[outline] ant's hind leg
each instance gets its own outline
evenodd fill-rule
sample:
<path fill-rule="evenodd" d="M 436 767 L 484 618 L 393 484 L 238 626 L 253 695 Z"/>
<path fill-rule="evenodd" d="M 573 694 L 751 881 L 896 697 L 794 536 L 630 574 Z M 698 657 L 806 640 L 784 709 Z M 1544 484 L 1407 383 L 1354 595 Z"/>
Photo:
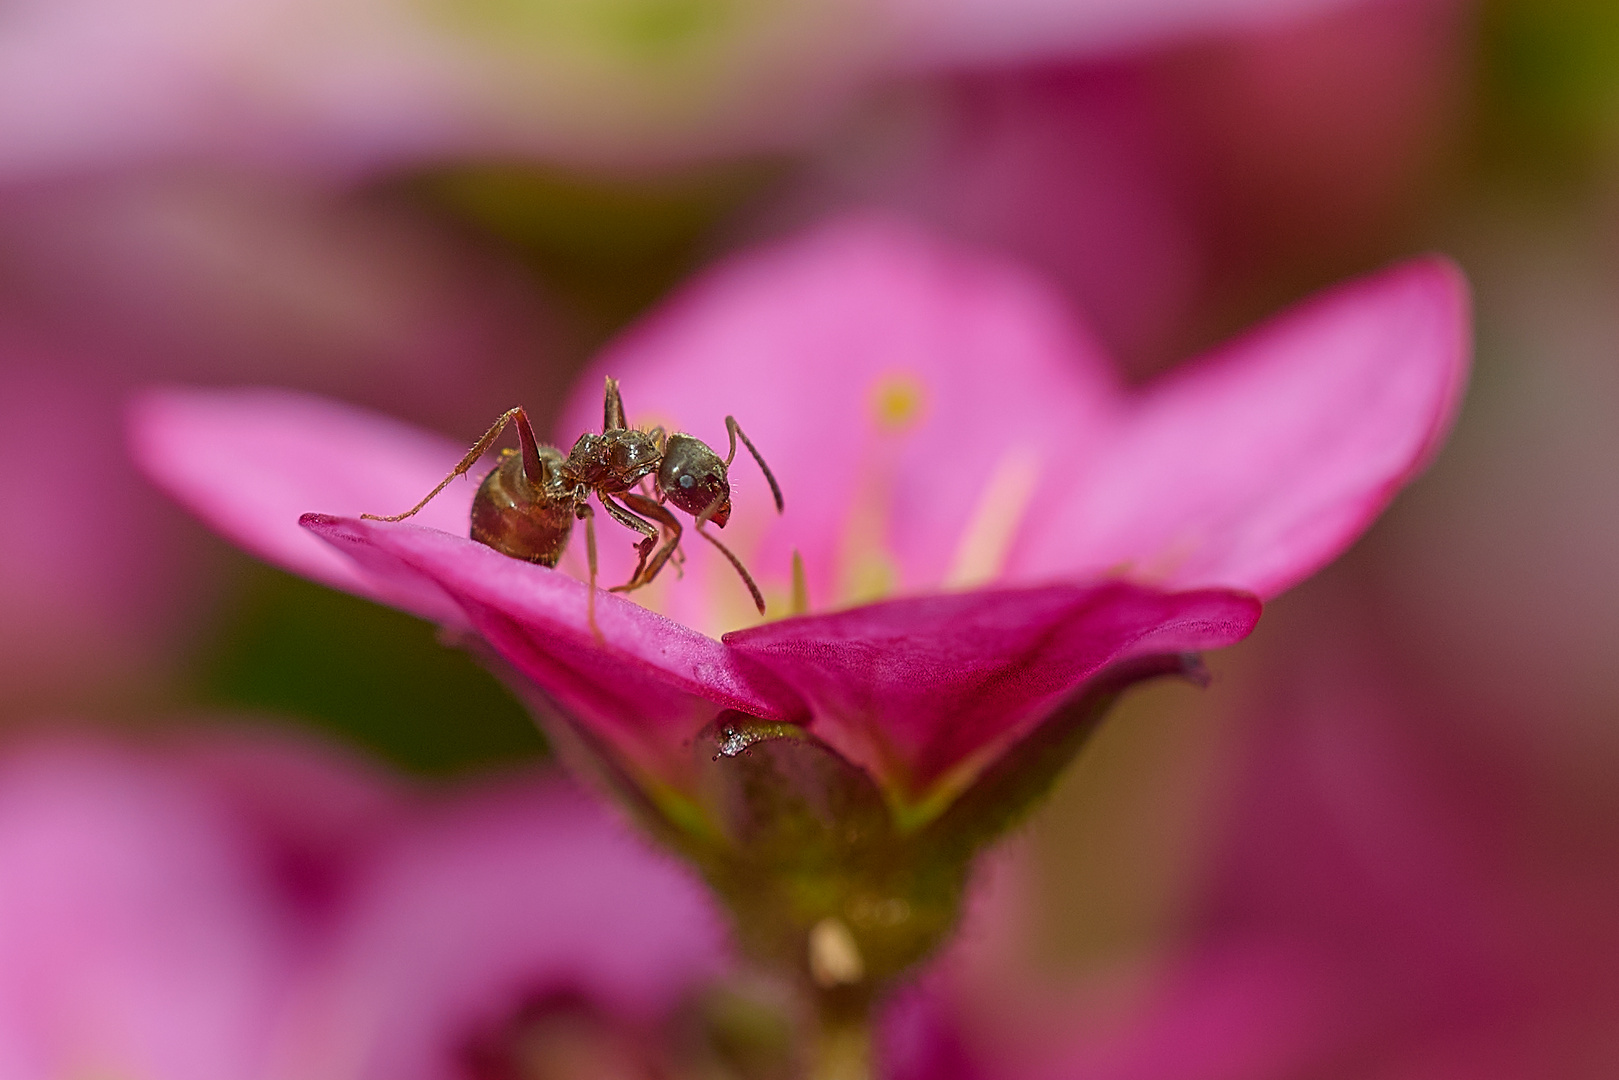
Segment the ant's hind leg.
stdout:
<path fill-rule="evenodd" d="M 516 418 L 520 427 L 520 432 L 527 431 L 525 445 L 532 441 L 532 431 L 523 410 L 521 405 L 505 412 L 473 446 L 457 466 L 434 488 L 414 506 L 401 514 L 386 516 L 362 514 L 363 519 L 395 522 L 413 516 L 435 497 L 458 476 L 465 475 L 501 434 L 508 423 Z"/>
<path fill-rule="evenodd" d="M 733 416 L 726 416 L 725 421 L 729 437 L 729 449 L 725 462 L 728 468 L 734 458 L 736 450 L 736 443 L 739 438 L 758 464 L 770 487 L 778 513 L 784 512 L 784 502 L 781 490 L 776 479 L 760 454 L 742 430 Z"/>

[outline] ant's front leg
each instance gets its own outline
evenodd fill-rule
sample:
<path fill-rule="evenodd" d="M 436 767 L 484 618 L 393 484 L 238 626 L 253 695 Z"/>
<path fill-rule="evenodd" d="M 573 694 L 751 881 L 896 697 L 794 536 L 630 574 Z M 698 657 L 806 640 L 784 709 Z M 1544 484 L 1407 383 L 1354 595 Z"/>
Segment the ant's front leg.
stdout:
<path fill-rule="evenodd" d="M 636 545 L 639 559 L 636 571 L 625 585 L 613 587 L 612 591 L 626 591 L 636 588 L 645 583 L 641 578 L 648 559 L 659 538 L 659 531 L 655 526 L 620 506 L 607 494 L 598 491 L 598 498 L 611 516 L 622 525 L 642 534 L 644 539 Z"/>
<path fill-rule="evenodd" d="M 655 520 L 667 530 L 668 536 L 664 544 L 636 575 L 629 585 L 620 588 L 629 589 L 648 584 L 655 579 L 669 559 L 678 553 L 682 532 L 681 524 L 667 508 L 655 500 L 644 495 L 632 492 L 623 495 L 624 502 L 635 510 Z M 677 560 L 677 570 L 680 564 Z"/>

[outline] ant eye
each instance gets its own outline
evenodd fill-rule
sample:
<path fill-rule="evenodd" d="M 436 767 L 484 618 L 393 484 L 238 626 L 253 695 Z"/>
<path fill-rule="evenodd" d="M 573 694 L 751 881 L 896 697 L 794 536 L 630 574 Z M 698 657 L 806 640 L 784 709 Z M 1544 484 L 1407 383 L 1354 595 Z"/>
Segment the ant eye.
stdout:
<path fill-rule="evenodd" d="M 680 476 L 678 483 L 680 487 L 684 489 L 689 489 L 695 485 L 695 478 L 689 474 L 684 474 Z"/>

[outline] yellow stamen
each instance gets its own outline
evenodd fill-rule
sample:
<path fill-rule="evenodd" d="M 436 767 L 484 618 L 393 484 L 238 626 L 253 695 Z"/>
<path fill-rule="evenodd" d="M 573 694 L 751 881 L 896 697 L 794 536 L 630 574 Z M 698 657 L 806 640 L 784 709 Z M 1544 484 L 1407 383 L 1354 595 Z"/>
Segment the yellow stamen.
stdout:
<path fill-rule="evenodd" d="M 922 417 L 926 401 L 925 388 L 919 379 L 907 373 L 895 372 L 881 377 L 873 387 L 870 400 L 874 419 L 879 430 L 885 433 L 899 433 L 915 425 Z"/>
<path fill-rule="evenodd" d="M 1028 445 L 1015 445 L 1004 452 L 985 486 L 962 534 L 943 586 L 948 589 L 963 589 L 985 585 L 1000 577 L 1018 531 L 1027 514 L 1040 472 L 1039 456 Z"/>
<path fill-rule="evenodd" d="M 801 553 L 795 548 L 792 554 L 792 589 L 790 615 L 800 615 L 807 614 L 809 610 L 809 602 L 806 573 Z"/>

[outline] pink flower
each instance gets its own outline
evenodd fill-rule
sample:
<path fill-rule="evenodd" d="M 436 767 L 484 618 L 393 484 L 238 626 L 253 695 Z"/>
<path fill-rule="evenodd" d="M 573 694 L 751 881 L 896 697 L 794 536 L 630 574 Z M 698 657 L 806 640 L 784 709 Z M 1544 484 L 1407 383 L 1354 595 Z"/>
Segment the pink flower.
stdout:
<path fill-rule="evenodd" d="M 1536 758 L 1553 738 L 1534 717 L 1505 746 L 1471 708 L 1395 675 L 1404 657 L 1379 654 L 1380 632 L 1369 608 L 1338 579 L 1338 590 L 1317 589 L 1244 645 L 1251 691 L 1221 705 L 1236 718 L 1221 756 L 1234 762 L 1195 860 L 1205 867 L 1173 934 L 1125 976 L 1093 971 L 1062 991 L 989 982 L 958 954 L 891 1018 L 893 1079 L 939 1075 L 1110 1080 L 1254 1080 L 1347 1075 L 1409 1080 L 1603 1077 L 1619 1064 L 1612 1019 L 1619 996 L 1619 931 L 1610 915 L 1619 898 L 1619 821 L 1608 785 L 1581 783 L 1570 760 L 1551 772 Z M 1008 913 L 1000 910 L 972 931 L 1004 931 Z M 1008 999 L 985 1008 L 984 985 Z"/>
<path fill-rule="evenodd" d="M 1120 389 L 1107 362 L 1041 285 L 1011 266 L 946 247 L 886 222 L 856 219 L 721 267 L 605 352 L 562 412 L 561 445 L 598 424 L 602 373 L 621 378 L 632 421 L 683 428 L 723 448 L 722 416 L 735 413 L 780 478 L 789 508 L 777 521 L 762 479 L 744 458 L 732 469 L 735 508 L 725 539 L 759 579 L 778 616 L 792 593 L 793 552 L 804 560 L 810 613 L 756 625 L 743 587 L 717 554 L 692 541 L 682 581 L 671 571 L 633 597 L 598 596 L 599 640 L 588 629 L 578 542 L 557 572 L 507 558 L 464 537 L 472 484 L 455 484 L 416 518 L 400 525 L 358 520 L 358 512 L 395 512 L 414 503 L 461 455 L 454 443 L 343 407 L 275 391 L 158 391 L 139 400 L 132 414 L 133 449 L 147 473 L 211 523 L 259 555 L 332 585 L 411 610 L 481 642 L 662 799 L 691 785 L 691 739 L 724 710 L 803 725 L 875 779 L 901 821 L 925 822 L 1059 705 L 1137 658 L 1175 656 L 1232 643 L 1251 629 L 1259 604 L 1336 556 L 1425 462 L 1450 423 L 1467 365 L 1464 287 L 1448 264 L 1423 259 L 1331 292 L 1137 394 Z M 630 551 L 609 532 L 602 537 L 604 584 L 628 578 Z"/>
<path fill-rule="evenodd" d="M 945 0 L 929 3 L 918 0 L 898 0 L 896 6 L 908 16 L 907 49 L 911 63 L 955 67 L 1037 62 L 1059 57 L 1104 53 L 1236 27 L 1259 26 L 1348 5 L 1344 0 L 1158 0 L 1142 3 L 1075 3 L 1062 0 L 1016 0 L 999 4 L 982 0 Z"/>
<path fill-rule="evenodd" d="M 21 1080 L 97 1075 L 209 1080 L 260 1077 L 277 1025 L 323 926 L 326 903 L 315 898 L 349 872 L 352 852 L 394 801 L 384 787 L 330 758 L 269 741 L 196 743 L 182 752 L 139 752 L 89 740 L 57 740 L 11 748 L 0 762 L 0 989 L 0 1073 Z"/>
<path fill-rule="evenodd" d="M 1007 7 L 976 0 L 924 5 L 911 0 L 811 0 L 739 5 L 619 3 L 561 7 L 350 0 L 324 4 L 287 0 L 224 3 L 219 0 L 63 0 L 24 4 L 0 37 L 0 177 L 95 169 L 112 162 L 208 157 L 343 172 L 457 157 L 540 157 L 586 164 L 636 164 L 789 148 L 802 143 L 860 91 L 900 71 L 1096 51 L 1313 10 L 1334 0 L 1174 0 L 1065 4 L 1034 0 Z"/>
<path fill-rule="evenodd" d="M 1408 0 L 1400 3 L 1289 5 L 1288 18 L 1120 56 L 1068 55 L 1076 39 L 1049 32 L 1046 63 L 1008 54 L 1002 64 L 978 65 L 971 55 L 921 84 L 871 102 L 749 214 L 764 226 L 812 219 L 840 205 L 883 206 L 913 215 L 950 236 L 1009 252 L 1039 268 L 1060 286 L 1119 361 L 1137 376 L 1165 369 L 1194 341 L 1260 302 L 1388 257 L 1456 137 L 1473 9 L 1457 0 Z M 1190 7 L 1031 3 L 988 6 L 968 48 L 991 54 L 998 36 L 1037 32 L 1042 16 L 1076 19 L 1168 20 L 1186 29 L 1200 16 Z M 937 17 L 974 4 L 918 4 Z"/>
<path fill-rule="evenodd" d="M 212 735 L 140 750 L 86 738 L 14 745 L 0 761 L 0 1071 L 10 1080 L 102 1075 L 172 1080 L 361 1080 L 366 1077 L 462 1078 L 473 1064 L 521 1053 L 577 1053 L 579 1027 L 617 1037 L 661 1034 L 730 963 L 720 923 L 696 881 L 667 859 L 649 851 L 597 805 L 553 779 L 529 778 L 435 799 L 407 790 L 322 748 L 272 736 Z M 553 1018 L 570 1025 L 556 1046 L 535 1038 Z M 649 1055 L 672 1049 L 649 1040 Z"/>
<path fill-rule="evenodd" d="M 323 194 L 279 182 L 183 170 L 9 189 L 0 203 L 0 247 L 9 253 L 0 299 L 0 499 L 9 509 L 0 521 L 0 714 L 28 716 L 42 707 L 98 707 L 119 693 L 144 695 L 176 678 L 182 644 L 217 579 L 197 528 L 153 495 L 128 461 L 120 420 L 130 387 L 163 380 L 274 381 L 354 398 L 433 422 L 475 424 L 501 400 L 445 391 L 454 375 L 477 375 L 472 387 L 531 379 L 538 394 L 556 375 L 514 360 L 544 350 L 550 328 L 534 318 L 527 277 L 447 231 L 388 207 L 332 202 Z M 64 478 L 61 462 L 98 477 L 101 490 L 92 500 Z"/>
<path fill-rule="evenodd" d="M 513 1070 L 520 1054 L 576 1050 L 581 1039 L 587 1052 L 661 1058 L 679 1049 L 663 1043 L 664 1028 L 731 964 L 725 925 L 706 892 L 685 868 L 634 839 L 604 808 L 563 784 L 526 781 L 490 785 L 441 806 L 378 847 L 327 953 L 312 968 L 293 1014 L 274 1075 L 294 1080 L 423 1080 L 528 1074 Z M 562 1046 L 547 1046 L 546 1035 L 561 1036 Z"/>

